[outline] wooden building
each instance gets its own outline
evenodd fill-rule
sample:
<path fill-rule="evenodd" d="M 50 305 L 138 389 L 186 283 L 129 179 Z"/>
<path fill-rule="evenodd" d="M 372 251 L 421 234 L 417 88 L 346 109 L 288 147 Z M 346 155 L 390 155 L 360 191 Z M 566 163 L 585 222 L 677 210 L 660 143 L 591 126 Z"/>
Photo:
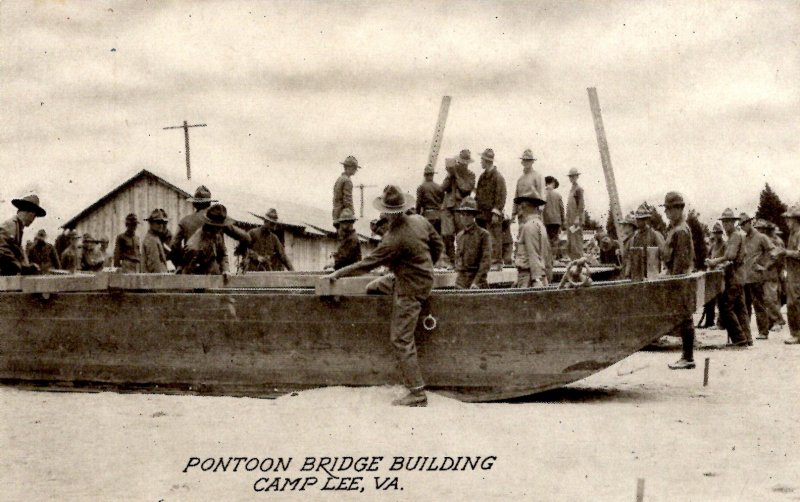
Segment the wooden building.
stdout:
<path fill-rule="evenodd" d="M 156 208 L 165 209 L 169 218 L 168 228 L 174 233 L 181 218 L 194 212 L 193 205 L 186 200 L 192 195 L 195 187 L 180 186 L 144 168 L 140 171 L 92 203 L 61 226 L 66 229 L 76 229 L 80 234 L 89 233 L 96 238 L 106 238 L 110 241 L 109 253 L 113 253 L 113 247 L 116 236 L 125 230 L 124 222 L 127 214 L 135 213 L 142 222 L 137 232 L 141 239 L 147 231 L 147 223 L 143 221 Z M 247 230 L 257 227 L 263 221 L 255 215 L 264 214 L 272 206 L 278 211 L 280 222 L 276 231 L 297 271 L 318 271 L 331 261 L 329 256 L 336 248 L 336 233 L 327 211 L 287 202 L 271 200 L 265 197 L 241 194 L 210 186 L 212 196 L 226 206 L 229 217 L 233 218 L 237 226 Z M 374 247 L 375 241 L 369 237 L 368 223 L 358 222 L 358 229 L 362 244 L 362 253 Z M 236 258 L 233 254 L 237 243 L 226 236 L 231 272 L 235 271 Z"/>

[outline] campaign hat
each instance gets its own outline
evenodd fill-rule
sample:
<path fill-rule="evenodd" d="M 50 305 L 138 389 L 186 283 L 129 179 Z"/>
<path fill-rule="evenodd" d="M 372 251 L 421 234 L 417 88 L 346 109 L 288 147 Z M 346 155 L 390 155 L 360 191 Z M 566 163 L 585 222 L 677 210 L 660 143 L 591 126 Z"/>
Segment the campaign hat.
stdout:
<path fill-rule="evenodd" d="M 394 185 L 387 185 L 384 189 L 382 195 L 374 199 L 373 204 L 374 208 L 383 213 L 391 214 L 404 212 L 415 205 L 415 198 L 409 194 L 402 192 L 398 186 Z"/>
<path fill-rule="evenodd" d="M 17 199 L 12 199 L 12 204 L 19 210 L 32 212 L 38 217 L 42 217 L 46 216 L 46 212 L 40 205 L 39 197 L 35 194 L 31 194 Z"/>

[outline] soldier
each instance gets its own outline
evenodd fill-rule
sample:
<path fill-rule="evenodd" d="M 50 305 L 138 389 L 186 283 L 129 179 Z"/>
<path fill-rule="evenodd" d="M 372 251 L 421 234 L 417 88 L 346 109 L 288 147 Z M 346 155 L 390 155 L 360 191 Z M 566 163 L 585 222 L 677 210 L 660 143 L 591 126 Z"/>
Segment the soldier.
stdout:
<path fill-rule="evenodd" d="M 568 225 L 568 235 L 567 252 L 569 257 L 574 260 L 583 256 L 583 235 L 582 231 L 584 222 L 585 212 L 584 189 L 578 185 L 578 179 L 581 173 L 574 167 L 569 170 L 568 176 L 572 185 L 570 191 L 567 201 L 566 210 L 566 220 L 565 225 Z"/>
<path fill-rule="evenodd" d="M 631 240 L 630 247 L 644 248 L 651 247 L 657 247 L 659 250 L 659 269 L 660 271 L 662 258 L 660 252 L 663 248 L 664 244 L 664 238 L 661 233 L 651 227 L 651 221 L 653 208 L 645 202 L 636 209 L 635 217 L 637 228 Z"/>
<path fill-rule="evenodd" d="M 694 246 L 691 231 L 684 218 L 684 211 L 685 203 L 681 194 L 673 191 L 666 194 L 663 206 L 669 223 L 663 248 L 663 257 L 668 275 L 682 275 L 691 273 L 694 269 Z M 677 329 L 680 333 L 682 341 L 682 357 L 675 363 L 668 365 L 670 369 L 692 369 L 696 366 L 693 358 L 695 333 L 693 320 L 690 313 L 680 324 Z"/>
<path fill-rule="evenodd" d="M 545 189 L 545 185 L 541 173 L 537 172 L 533 167 L 535 161 L 537 160 L 530 149 L 526 149 L 520 158 L 523 169 L 523 173 L 518 180 L 516 185 L 515 198 L 525 194 L 533 192 L 537 194 L 541 197 L 544 193 Z M 518 205 L 513 203 L 512 210 L 512 214 L 511 219 L 514 220 L 518 214 Z"/>
<path fill-rule="evenodd" d="M 725 252 L 725 248 L 724 231 L 722 225 L 717 221 L 713 227 L 710 241 L 709 258 L 718 258 L 724 256 Z M 706 320 L 704 324 L 697 326 L 700 328 L 712 328 L 715 324 L 715 310 L 721 299 L 715 297 L 704 305 L 703 319 Z M 716 324 L 719 329 L 724 329 L 721 322 L 722 314 L 717 319 Z M 722 308 L 720 305 L 720 312 Z"/>
<path fill-rule="evenodd" d="M 543 212 L 543 220 L 548 236 L 552 253 L 556 259 L 561 259 L 561 253 L 559 243 L 559 236 L 562 225 L 565 220 L 565 210 L 563 200 L 561 195 L 557 190 L 559 186 L 558 180 L 550 175 L 544 178 L 545 183 L 546 203 Z"/>
<path fill-rule="evenodd" d="M 776 226 L 771 222 L 764 220 L 758 220 L 754 226 L 760 231 L 775 245 L 771 254 L 772 262 L 764 274 L 764 280 L 763 284 L 764 292 L 764 299 L 769 317 L 771 331 L 780 331 L 786 323 L 781 312 L 781 305 L 780 301 L 781 291 L 781 284 L 780 280 L 783 270 L 783 261 L 780 250 L 786 247 L 781 238 L 775 234 Z"/>
<path fill-rule="evenodd" d="M 408 395 L 394 401 L 393 405 L 416 406 L 427 406 L 427 399 L 424 389 L 425 384 L 418 363 L 415 339 L 415 331 L 422 305 L 429 297 L 434 281 L 433 265 L 438 259 L 443 249 L 442 239 L 429 222 L 422 216 L 404 214 L 406 210 L 414 205 L 413 197 L 403 194 L 398 187 L 390 185 L 384 188 L 383 194 L 374 201 L 373 206 L 384 214 L 388 222 L 388 231 L 373 252 L 358 263 L 340 269 L 325 277 L 333 281 L 340 277 L 363 274 L 382 265 L 389 267 L 395 275 L 395 281 L 391 319 L 390 338 L 399 362 L 405 385 L 409 391 Z"/>
<path fill-rule="evenodd" d="M 68 243 L 66 248 L 60 257 L 61 267 L 65 270 L 75 273 L 82 266 L 80 265 L 82 253 L 79 244 L 80 237 L 78 233 L 75 229 L 70 229 L 67 234 L 68 239 Z"/>
<path fill-rule="evenodd" d="M 166 231 L 168 220 L 168 216 L 163 209 L 154 209 L 149 217 L 145 219 L 149 226 L 148 231 L 142 242 L 142 268 L 144 273 L 164 273 L 168 272 L 167 261 L 167 255 L 168 249 L 163 239 Z"/>
<path fill-rule="evenodd" d="M 52 269 L 61 269 L 59 257 L 54 246 L 46 241 L 47 235 L 45 229 L 40 229 L 37 233 L 33 243 L 26 251 L 29 263 L 37 265 L 41 273 L 45 274 L 49 273 Z"/>
<path fill-rule="evenodd" d="M 636 224 L 635 213 L 632 211 L 621 220 L 619 220 L 621 233 L 620 240 L 621 245 L 619 249 L 621 265 L 621 277 L 628 280 L 631 276 L 630 265 L 630 250 L 632 239 L 637 227 Z"/>
<path fill-rule="evenodd" d="M 140 251 L 140 242 L 135 233 L 139 222 L 136 214 L 131 213 L 126 216 L 125 222 L 126 230 L 117 236 L 115 245 L 113 265 L 118 268 L 124 273 L 138 273 L 140 269 L 141 256 Z"/>
<path fill-rule="evenodd" d="M 460 224 L 463 229 L 457 236 L 456 257 L 455 268 L 458 274 L 456 281 L 456 288 L 468 288 L 473 289 L 488 288 L 487 276 L 491 265 L 492 253 L 492 243 L 488 231 L 476 225 L 475 218 L 479 211 L 476 202 L 472 197 L 467 197 L 462 202 L 461 206 L 456 209 Z"/>
<path fill-rule="evenodd" d="M 503 241 L 502 232 L 502 224 L 507 194 L 505 180 L 494 164 L 494 151 L 488 147 L 481 155 L 481 161 L 484 171 L 478 179 L 475 195 L 476 202 L 480 211 L 476 218 L 478 225 L 488 230 L 492 238 L 492 248 L 493 252 L 492 263 L 494 267 L 502 268 L 502 245 Z"/>
<path fill-rule="evenodd" d="M 515 198 L 513 203 L 518 204 L 521 218 L 515 260 L 518 272 L 518 278 L 516 287 L 522 288 L 543 286 L 547 284 L 552 272 L 552 258 L 546 233 L 542 220 L 540 208 L 547 202 L 538 194 L 531 192 Z"/>
<path fill-rule="evenodd" d="M 353 156 L 349 156 L 341 163 L 344 167 L 344 171 L 336 181 L 333 188 L 333 209 L 332 214 L 334 223 L 339 218 L 340 214 L 346 207 L 355 213 L 353 202 L 352 191 L 353 193 L 353 184 L 351 178 L 362 166 L 359 165 L 357 159 Z"/>
<path fill-rule="evenodd" d="M 335 271 L 347 266 L 356 263 L 362 259 L 361 248 L 358 235 L 354 227 L 354 222 L 357 221 L 351 209 L 345 209 L 341 213 L 337 222 L 338 226 L 337 230 L 338 242 L 337 250 L 333 254 L 334 263 L 333 267 Z"/>
<path fill-rule="evenodd" d="M 723 325 L 727 331 L 730 342 L 729 347 L 739 348 L 752 345 L 752 337 L 744 297 L 743 285 L 745 280 L 743 235 L 735 229 L 735 222 L 739 219 L 734 214 L 730 208 L 724 210 L 719 219 L 727 236 L 724 256 L 706 259 L 706 265 L 710 267 L 726 264 L 725 273 L 725 291 L 720 302 L 720 313 Z"/>
<path fill-rule="evenodd" d="M 455 217 L 454 209 L 459 207 L 464 197 L 470 196 L 475 187 L 476 179 L 475 174 L 467 166 L 473 162 L 470 150 L 464 148 L 456 158 L 445 159 L 445 166 L 447 173 L 441 186 L 444 193 L 444 199 L 441 216 L 441 233 L 444 242 L 446 255 L 451 264 L 455 264 L 455 237 L 461 229 Z"/>
<path fill-rule="evenodd" d="M 424 170 L 424 182 L 417 187 L 416 213 L 422 215 L 432 224 L 437 231 L 441 234 L 441 218 L 440 214 L 444 197 L 444 193 L 440 185 L 433 181 L 435 171 L 429 163 Z"/>
<path fill-rule="evenodd" d="M 745 271 L 744 290 L 748 316 L 748 323 L 754 309 L 759 333 L 757 339 L 764 340 L 768 338 L 770 323 L 765 301 L 763 288 L 764 274 L 772 260 L 770 256 L 774 248 L 772 241 L 753 227 L 753 218 L 746 213 L 740 213 L 740 227 L 744 234 L 744 267 Z"/>
<path fill-rule="evenodd" d="M 228 264 L 227 251 L 224 240 L 223 233 L 224 228 L 231 225 L 232 221 L 227 218 L 227 211 L 224 205 L 214 204 L 203 213 L 203 224 L 187 241 L 183 255 L 184 266 L 179 270 L 179 274 L 210 275 L 228 274 Z"/>
<path fill-rule="evenodd" d="M 278 222 L 278 214 L 275 208 L 270 208 L 262 219 L 263 225 L 248 232 L 249 244 L 242 245 L 250 248 L 246 251 L 246 271 L 273 271 L 294 270 L 293 266 L 286 253 L 283 245 L 275 232 Z"/>
<path fill-rule="evenodd" d="M 800 344 L 800 206 L 794 205 L 783 214 L 789 229 L 789 237 L 785 248 L 780 249 L 777 254 L 785 259 L 784 265 L 787 273 L 786 286 L 787 308 L 787 315 L 790 332 L 790 338 L 783 342 L 789 345 Z"/>
<path fill-rule="evenodd" d="M 39 204 L 38 195 L 32 194 L 19 199 L 13 199 L 12 203 L 17 209 L 17 214 L 0 225 L 0 275 L 6 276 L 24 274 L 36 274 L 39 270 L 38 266 L 29 263 L 23 249 L 23 234 L 24 228 L 30 226 L 36 218 L 46 216 L 46 212 Z"/>
<path fill-rule="evenodd" d="M 90 233 L 84 233 L 82 241 L 82 249 L 80 261 L 80 269 L 83 271 L 102 271 L 105 261 L 105 254 L 97 247 L 100 241 L 93 238 Z"/>
<path fill-rule="evenodd" d="M 70 238 L 69 237 L 69 229 L 63 227 L 61 232 L 56 238 L 54 244 L 55 249 L 58 257 L 60 257 L 63 252 L 69 245 Z"/>

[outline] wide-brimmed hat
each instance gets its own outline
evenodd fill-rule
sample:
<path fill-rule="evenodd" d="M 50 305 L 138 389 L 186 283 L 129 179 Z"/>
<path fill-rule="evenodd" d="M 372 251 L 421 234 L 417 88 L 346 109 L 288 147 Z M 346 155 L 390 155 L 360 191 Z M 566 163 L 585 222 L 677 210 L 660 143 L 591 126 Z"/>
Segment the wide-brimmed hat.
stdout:
<path fill-rule="evenodd" d="M 227 210 L 225 206 L 221 204 L 214 204 L 205 211 L 203 222 L 208 225 L 222 227 L 229 225 L 232 221 L 227 216 Z"/>
<path fill-rule="evenodd" d="M 138 225 L 139 221 L 137 215 L 134 213 L 130 213 L 126 216 L 125 221 L 125 223 L 137 223 Z"/>
<path fill-rule="evenodd" d="M 353 222 L 357 221 L 353 210 L 348 207 L 343 208 L 338 217 L 334 223 L 337 225 L 343 222 Z"/>
<path fill-rule="evenodd" d="M 712 233 L 724 233 L 724 230 L 720 222 L 715 222 L 715 224 L 713 226 Z"/>
<path fill-rule="evenodd" d="M 463 164 L 468 164 L 474 162 L 474 161 L 471 156 L 471 153 L 469 149 L 462 149 L 459 154 L 458 157 L 455 158 L 456 162 L 459 162 Z"/>
<path fill-rule="evenodd" d="M 277 210 L 274 208 L 270 208 L 265 214 L 262 218 L 263 220 L 268 221 L 274 223 L 278 223 L 278 219 L 279 221 Z"/>
<path fill-rule="evenodd" d="M 728 208 L 726 208 L 718 219 L 723 221 L 728 220 L 737 220 L 739 219 L 734 213 L 732 209 Z"/>
<path fill-rule="evenodd" d="M 387 185 L 384 189 L 382 195 L 374 199 L 373 204 L 374 208 L 383 213 L 391 214 L 404 212 L 415 205 L 415 198 L 409 194 L 401 192 L 400 188 L 394 185 Z"/>
<path fill-rule="evenodd" d="M 631 210 L 624 218 L 620 220 L 618 220 L 618 223 L 623 224 L 630 225 L 635 227 L 636 223 L 635 212 Z"/>
<path fill-rule="evenodd" d="M 800 219 L 800 205 L 794 205 L 790 207 L 789 207 L 787 211 L 781 215 L 785 218 L 791 218 Z"/>
<path fill-rule="evenodd" d="M 682 195 L 678 192 L 674 191 L 669 191 L 665 196 L 664 204 L 659 205 L 668 209 L 672 207 L 685 206 L 685 203 Z"/>
<path fill-rule="evenodd" d="M 479 212 L 476 200 L 471 197 L 465 197 L 462 201 L 461 205 L 458 207 L 453 209 L 453 211 L 458 212 L 463 212 L 467 213 L 468 212 L 475 213 Z"/>
<path fill-rule="evenodd" d="M 534 161 L 538 159 L 533 154 L 531 149 L 526 149 L 520 158 L 520 160 L 530 160 Z"/>
<path fill-rule="evenodd" d="M 36 237 L 39 238 L 44 239 L 47 237 L 47 233 L 45 229 L 41 229 L 37 231 Z"/>
<path fill-rule="evenodd" d="M 363 167 L 359 165 L 357 159 L 353 156 L 351 155 L 346 157 L 344 161 L 343 161 L 339 163 L 346 167 L 352 167 L 359 168 Z"/>
<path fill-rule="evenodd" d="M 424 169 L 424 175 L 435 174 L 436 172 L 431 164 L 427 164 Z"/>
<path fill-rule="evenodd" d="M 568 172 L 568 177 L 575 176 L 579 176 L 581 173 L 576 169 L 578 168 L 571 168 Z"/>
<path fill-rule="evenodd" d="M 102 242 L 99 240 L 94 238 L 90 233 L 87 232 L 83 234 L 82 239 L 83 244 L 98 243 Z"/>
<path fill-rule="evenodd" d="M 162 209 L 154 209 L 149 217 L 144 219 L 146 221 L 156 223 L 164 222 L 163 223 L 168 222 L 168 217 L 166 212 Z"/>
<path fill-rule="evenodd" d="M 547 175 L 549 176 L 545 176 L 545 184 L 548 184 L 553 183 L 555 188 L 558 188 L 560 184 L 558 180 L 555 177 Z"/>
<path fill-rule="evenodd" d="M 484 151 L 481 155 L 481 159 L 490 161 L 494 161 L 495 156 L 494 151 L 490 148 L 488 148 L 484 150 Z"/>
<path fill-rule="evenodd" d="M 648 219 L 652 217 L 653 208 L 646 202 L 643 202 L 637 209 L 634 214 L 635 219 Z"/>
<path fill-rule="evenodd" d="M 217 202 L 217 200 L 211 198 L 211 192 L 206 186 L 202 185 L 197 188 L 193 197 L 186 198 L 189 203 L 210 203 Z"/>
<path fill-rule="evenodd" d="M 17 199 L 12 199 L 12 204 L 19 210 L 32 212 L 38 217 L 42 217 L 46 216 L 46 212 L 40 205 L 40 201 L 38 195 L 33 194 Z"/>
<path fill-rule="evenodd" d="M 519 204 L 527 202 L 532 204 L 535 206 L 540 206 L 545 204 L 546 202 L 540 195 L 537 191 L 534 190 L 524 193 L 517 197 L 513 199 L 514 204 Z"/>
<path fill-rule="evenodd" d="M 750 221 L 753 220 L 753 216 L 752 218 L 748 213 L 744 212 L 740 213 L 739 218 L 740 225 Z"/>

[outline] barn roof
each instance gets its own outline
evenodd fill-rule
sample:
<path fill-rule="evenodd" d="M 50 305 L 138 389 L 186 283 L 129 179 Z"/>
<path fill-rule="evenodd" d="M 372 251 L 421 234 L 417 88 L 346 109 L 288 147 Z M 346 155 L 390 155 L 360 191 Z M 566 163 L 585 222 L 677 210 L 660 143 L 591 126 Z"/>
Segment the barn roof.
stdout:
<path fill-rule="evenodd" d="M 263 220 L 258 215 L 266 213 L 268 208 L 275 208 L 278 212 L 280 225 L 295 231 L 318 236 L 335 236 L 336 230 L 332 224 L 330 212 L 321 209 L 245 192 L 232 188 L 214 185 L 209 187 L 214 198 L 220 200 L 228 210 L 228 216 L 244 227 L 260 226 Z M 160 184 L 176 192 L 181 198 L 189 198 L 193 189 L 187 186 L 187 182 L 173 183 L 147 169 L 143 169 L 100 197 L 94 202 L 62 225 L 63 228 L 74 228 L 81 219 L 140 180 L 147 179 Z M 371 234 L 368 221 L 358 220 L 355 228 L 363 240 L 369 240 Z"/>

